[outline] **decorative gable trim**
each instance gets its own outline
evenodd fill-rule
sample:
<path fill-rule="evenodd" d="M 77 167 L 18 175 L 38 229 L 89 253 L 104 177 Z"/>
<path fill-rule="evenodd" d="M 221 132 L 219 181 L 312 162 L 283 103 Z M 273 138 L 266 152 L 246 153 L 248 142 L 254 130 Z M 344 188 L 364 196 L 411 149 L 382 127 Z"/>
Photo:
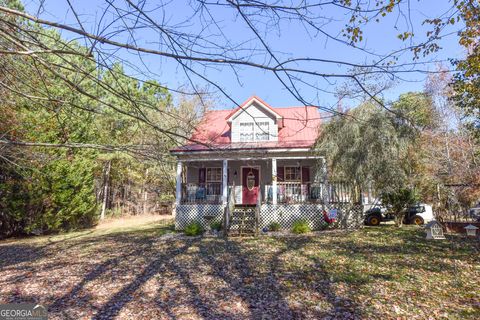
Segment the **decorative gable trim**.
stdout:
<path fill-rule="evenodd" d="M 260 106 L 263 110 L 272 115 L 276 119 L 278 124 L 283 124 L 282 116 L 278 113 L 267 103 L 258 97 L 257 96 L 253 96 L 248 99 L 240 106 L 234 110 L 225 118 L 228 123 L 231 123 L 234 118 L 236 117 L 243 111 L 251 105 L 256 102 L 258 106 Z"/>

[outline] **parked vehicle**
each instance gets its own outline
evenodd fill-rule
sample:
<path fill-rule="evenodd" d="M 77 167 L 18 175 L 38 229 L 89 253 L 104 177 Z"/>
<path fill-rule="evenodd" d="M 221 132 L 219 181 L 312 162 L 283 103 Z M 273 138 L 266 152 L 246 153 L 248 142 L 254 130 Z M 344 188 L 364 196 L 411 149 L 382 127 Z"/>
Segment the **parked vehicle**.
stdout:
<path fill-rule="evenodd" d="M 422 225 L 431 221 L 434 219 L 432 207 L 427 204 L 419 204 L 408 207 L 403 223 L 408 224 Z M 390 221 L 394 220 L 394 215 L 388 211 L 385 207 L 377 206 L 366 211 L 364 222 L 366 225 L 373 226 L 378 226 L 382 222 Z"/>
<path fill-rule="evenodd" d="M 476 207 L 470 208 L 469 213 L 470 218 L 471 218 L 479 222 L 480 222 L 480 202 Z"/>

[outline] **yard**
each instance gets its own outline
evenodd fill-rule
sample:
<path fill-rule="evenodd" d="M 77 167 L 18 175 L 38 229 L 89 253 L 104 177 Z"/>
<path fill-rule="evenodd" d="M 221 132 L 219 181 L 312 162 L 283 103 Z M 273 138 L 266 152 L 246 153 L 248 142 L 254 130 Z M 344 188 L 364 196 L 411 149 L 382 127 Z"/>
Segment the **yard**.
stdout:
<path fill-rule="evenodd" d="M 62 235 L 0 241 L 0 302 L 38 302 L 48 307 L 50 318 L 97 318 L 223 319 L 263 318 L 268 319 L 314 318 L 359 319 L 385 318 L 424 319 L 478 319 L 480 315 L 480 243 L 460 236 L 447 236 L 447 240 L 425 241 L 423 229 L 413 227 L 396 228 L 392 226 L 372 227 L 353 232 L 330 231 L 304 236 L 287 236 L 224 240 L 215 238 L 189 238 L 174 232 L 166 220 L 151 220 L 143 221 L 127 220 L 91 230 Z"/>

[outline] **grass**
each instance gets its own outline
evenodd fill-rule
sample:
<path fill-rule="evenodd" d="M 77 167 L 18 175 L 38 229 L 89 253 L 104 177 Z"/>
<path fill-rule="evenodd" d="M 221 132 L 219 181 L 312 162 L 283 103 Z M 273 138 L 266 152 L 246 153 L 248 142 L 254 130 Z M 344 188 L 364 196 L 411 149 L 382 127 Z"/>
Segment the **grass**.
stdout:
<path fill-rule="evenodd" d="M 224 240 L 216 238 L 191 238 L 172 231 L 172 227 L 164 222 L 132 224 L 49 237 L 0 241 L 0 302 L 33 302 L 45 304 L 52 318 L 177 318 L 181 319 L 224 318 L 236 319 L 251 318 L 337 318 L 380 319 L 391 318 L 478 319 L 480 315 L 480 247 L 478 241 L 458 236 L 447 235 L 447 240 L 427 241 L 422 229 L 415 227 L 396 228 L 389 226 L 367 228 L 353 232 L 328 231 L 299 236 L 282 236 Z"/>

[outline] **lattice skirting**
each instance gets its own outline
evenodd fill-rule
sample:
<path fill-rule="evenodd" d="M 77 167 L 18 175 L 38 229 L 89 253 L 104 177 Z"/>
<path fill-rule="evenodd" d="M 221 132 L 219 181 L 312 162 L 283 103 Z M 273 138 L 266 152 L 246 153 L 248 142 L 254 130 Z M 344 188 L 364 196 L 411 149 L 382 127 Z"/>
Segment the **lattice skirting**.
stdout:
<path fill-rule="evenodd" d="M 333 203 L 329 204 L 264 204 L 261 206 L 260 221 L 260 229 L 267 227 L 273 222 L 278 222 L 282 229 L 290 229 L 295 221 L 300 220 L 306 220 L 310 225 L 313 230 L 320 230 L 329 227 L 345 229 L 350 228 L 357 228 L 361 226 L 363 222 L 363 205 L 343 203 L 336 204 Z M 176 230 L 182 230 L 189 224 L 193 222 L 200 222 L 204 228 L 207 228 L 209 223 L 216 221 L 222 221 L 225 206 L 220 204 L 182 204 L 176 206 L 175 226 Z M 337 211 L 335 222 L 329 224 L 325 222 L 323 211 L 328 212 L 334 209 Z M 216 216 L 212 221 L 207 221 L 204 216 Z"/>
<path fill-rule="evenodd" d="M 265 204 L 261 206 L 260 228 L 268 227 L 272 222 L 278 222 L 282 229 L 290 229 L 296 220 L 303 220 L 307 221 L 313 230 L 320 230 L 329 227 L 346 229 L 349 228 L 357 228 L 361 226 L 363 221 L 363 206 L 352 204 L 279 204 L 275 205 L 271 204 Z M 337 210 L 335 222 L 329 224 L 325 221 L 323 211 L 328 212 L 333 209 Z"/>
<path fill-rule="evenodd" d="M 199 222 L 203 228 L 207 228 L 209 224 L 215 221 L 222 221 L 225 206 L 221 204 L 181 204 L 176 206 L 175 211 L 175 230 L 182 230 L 189 224 L 195 222 Z M 204 217 L 207 216 L 216 216 L 212 221 L 207 221 Z"/>

